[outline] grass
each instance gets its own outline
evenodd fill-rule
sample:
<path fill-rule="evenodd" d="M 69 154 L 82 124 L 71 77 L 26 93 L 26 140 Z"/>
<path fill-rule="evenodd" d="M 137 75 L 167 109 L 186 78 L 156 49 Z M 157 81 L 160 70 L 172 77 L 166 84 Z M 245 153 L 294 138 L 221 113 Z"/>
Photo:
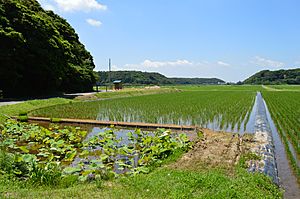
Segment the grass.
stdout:
<path fill-rule="evenodd" d="M 282 198 L 282 194 L 276 185 L 272 184 L 271 180 L 267 177 L 261 174 L 252 174 L 242 170 L 238 171 L 235 176 L 229 176 L 217 170 L 213 170 L 202 172 L 195 172 L 180 170 L 174 170 L 166 168 L 160 168 L 149 174 L 138 175 L 134 177 L 123 178 L 107 182 L 99 182 L 79 184 L 66 188 L 58 188 L 54 189 L 50 187 L 40 187 L 24 186 L 0 179 L 0 193 L 3 196 L 9 196 L 15 198 L 256 198 Z"/>
<path fill-rule="evenodd" d="M 105 92 L 100 92 L 93 95 L 85 96 L 81 96 L 76 98 L 76 99 L 81 100 L 89 100 L 108 99 L 121 98 L 126 97 L 139 96 L 144 95 L 159 94 L 166 93 L 177 92 L 179 91 L 175 88 L 155 88 L 157 89 L 151 88 L 149 87 L 148 89 L 144 88 L 127 88 L 122 90 Z"/>
<path fill-rule="evenodd" d="M 19 113 L 23 114 L 32 111 L 36 109 L 42 108 L 59 104 L 65 104 L 71 102 L 72 100 L 61 98 L 50 98 L 52 99 L 38 100 L 32 100 L 28 101 L 18 104 L 2 106 L 0 106 L 0 123 L 2 123 L 10 116 L 17 116 L 21 114 Z"/>
<path fill-rule="evenodd" d="M 264 86 L 268 88 L 277 90 L 282 91 L 300 91 L 300 85 L 267 85 L 269 86 Z"/>
<path fill-rule="evenodd" d="M 41 116 L 53 118 L 69 118 L 94 119 L 116 121 L 137 122 L 160 123 L 186 125 L 205 125 L 212 122 L 217 122 L 221 128 L 229 128 L 233 129 L 236 125 L 243 129 L 242 123 L 246 124 L 248 119 L 247 115 L 250 111 L 254 102 L 256 92 L 250 91 L 237 92 L 223 91 L 214 92 L 210 91 L 183 91 L 185 92 L 167 93 L 153 95 L 139 96 L 98 101 L 74 103 L 71 104 L 59 105 L 37 110 L 29 113 L 34 116 Z"/>
<path fill-rule="evenodd" d="M 183 91 L 258 91 L 263 90 L 263 87 L 260 85 L 187 85 L 178 85 L 176 86 L 168 86 L 171 88 L 175 88 L 179 89 Z"/>

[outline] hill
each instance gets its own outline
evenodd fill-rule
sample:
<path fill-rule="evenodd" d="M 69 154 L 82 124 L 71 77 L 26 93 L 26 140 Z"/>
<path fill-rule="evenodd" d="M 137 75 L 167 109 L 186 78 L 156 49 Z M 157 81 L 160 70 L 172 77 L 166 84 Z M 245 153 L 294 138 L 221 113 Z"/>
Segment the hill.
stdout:
<path fill-rule="evenodd" d="M 246 84 L 300 84 L 300 68 L 296 68 L 298 69 L 282 70 L 278 70 L 274 71 L 264 70 L 257 73 L 246 79 L 243 83 Z"/>
<path fill-rule="evenodd" d="M 128 84 L 153 84 L 157 85 L 172 84 L 212 84 L 225 83 L 223 80 L 215 78 L 169 78 L 159 73 L 152 72 L 130 71 L 111 71 L 110 73 L 111 81 L 116 80 L 122 80 L 123 83 Z M 108 75 L 109 73 L 105 71 L 101 71 L 99 72 L 98 72 L 101 84 L 104 84 L 109 82 L 109 77 Z"/>
<path fill-rule="evenodd" d="M 0 90 L 3 90 L 5 96 L 19 96 L 42 95 L 59 92 L 77 92 L 90 90 L 96 79 L 93 70 L 95 66 L 92 57 L 79 40 L 79 38 L 75 31 L 67 21 L 51 11 L 45 11 L 36 0 L 0 0 L 0 61 L 1 65 L 0 70 Z"/>

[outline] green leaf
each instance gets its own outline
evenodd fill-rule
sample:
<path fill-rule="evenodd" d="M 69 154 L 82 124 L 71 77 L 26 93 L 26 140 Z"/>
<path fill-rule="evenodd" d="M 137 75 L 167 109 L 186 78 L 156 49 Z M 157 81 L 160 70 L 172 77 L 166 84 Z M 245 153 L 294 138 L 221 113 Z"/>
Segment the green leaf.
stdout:
<path fill-rule="evenodd" d="M 20 146 L 19 149 L 25 153 L 29 153 L 29 151 L 26 146 Z"/>

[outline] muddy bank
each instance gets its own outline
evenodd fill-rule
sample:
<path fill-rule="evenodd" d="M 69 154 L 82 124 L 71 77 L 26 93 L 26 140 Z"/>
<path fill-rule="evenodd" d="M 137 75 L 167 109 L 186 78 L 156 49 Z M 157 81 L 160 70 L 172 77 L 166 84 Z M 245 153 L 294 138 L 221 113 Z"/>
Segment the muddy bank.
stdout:
<path fill-rule="evenodd" d="M 241 155 L 250 151 L 250 149 L 253 145 L 252 135 L 246 134 L 242 135 L 229 133 L 219 132 L 215 132 L 207 129 L 203 129 L 203 137 L 197 140 L 192 150 L 187 153 L 176 162 L 170 165 L 171 168 L 178 169 L 198 170 L 212 168 L 218 168 L 223 169 L 227 172 L 231 172 L 234 168 L 234 167 L 238 162 Z"/>

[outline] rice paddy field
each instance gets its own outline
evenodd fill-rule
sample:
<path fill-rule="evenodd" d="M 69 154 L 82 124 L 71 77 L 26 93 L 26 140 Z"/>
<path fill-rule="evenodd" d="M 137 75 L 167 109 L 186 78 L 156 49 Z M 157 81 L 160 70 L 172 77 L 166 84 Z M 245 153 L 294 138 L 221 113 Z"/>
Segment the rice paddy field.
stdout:
<path fill-rule="evenodd" d="M 300 148 L 299 144 L 300 134 L 300 87 L 296 85 L 270 85 L 266 86 L 254 85 L 232 86 L 225 85 L 199 86 L 185 86 L 167 87 L 173 88 L 173 92 L 144 95 L 142 96 L 133 96 L 118 98 L 84 102 L 71 102 L 67 104 L 52 106 L 36 110 L 30 113 L 33 116 L 38 116 L 54 118 L 69 118 L 92 119 L 107 121 L 139 122 L 169 124 L 186 125 L 196 125 L 220 130 L 238 132 L 247 132 L 246 126 L 249 121 L 251 112 L 252 112 L 256 94 L 258 91 L 262 92 L 267 105 L 286 150 L 292 165 L 299 179 L 300 174 L 299 164 Z"/>
<path fill-rule="evenodd" d="M 69 118 L 94 119 L 108 121 L 138 122 L 185 125 L 197 125 L 205 127 L 216 124 L 219 129 L 243 131 L 246 127 L 255 99 L 256 91 L 256 87 L 239 87 L 240 91 L 235 87 L 216 87 L 210 86 L 194 87 L 190 87 L 179 87 L 180 92 L 167 93 L 114 99 L 71 103 L 63 105 L 53 106 L 47 108 L 36 110 L 30 114 L 34 116 L 40 116 L 54 118 Z"/>
<path fill-rule="evenodd" d="M 272 117 L 275 122 L 276 127 L 282 138 L 284 142 L 287 153 L 296 172 L 299 179 L 300 175 L 299 159 L 300 153 L 300 147 L 299 143 L 300 139 L 300 92 L 290 91 L 283 92 L 269 91 L 264 91 L 263 95 L 266 102 L 270 111 Z"/>
<path fill-rule="evenodd" d="M 220 130 L 234 132 L 247 132 L 247 127 L 255 110 L 256 92 L 261 91 L 286 150 L 289 159 L 285 159 L 285 163 L 290 161 L 299 182 L 299 165 L 300 109 L 300 90 L 298 86 L 277 85 L 273 86 L 229 86 L 221 85 L 219 86 L 179 86 L 162 88 L 163 92 L 151 91 L 137 93 L 133 90 L 98 94 L 92 98 L 88 98 L 73 100 L 61 100 L 47 105 L 39 104 L 25 108 L 30 102 L 0 108 L 0 112 L 8 116 L 17 115 L 21 109 L 31 116 L 49 117 L 53 119 L 68 118 L 88 119 L 110 121 L 137 122 L 185 125 L 196 125 L 209 128 L 217 126 L 214 130 Z M 249 173 L 245 170 L 246 166 L 242 168 L 237 164 L 230 174 L 217 175 L 215 179 L 222 179 L 221 182 L 215 180 L 208 185 L 214 190 L 207 188 L 200 190 L 198 186 L 199 181 L 195 184 L 196 188 L 192 186 L 191 190 L 202 191 L 200 195 L 204 198 L 208 197 L 217 190 L 215 197 L 220 198 L 236 197 L 243 198 L 258 193 L 254 198 L 282 198 L 281 191 L 267 176 Z M 178 182 L 188 182 L 180 188 L 190 186 L 190 171 L 175 170 L 170 167 L 167 171 L 158 169 L 147 175 L 138 175 L 134 178 L 123 179 L 125 183 L 117 180 L 103 181 L 95 185 L 101 187 L 102 193 L 111 193 L 112 189 L 120 190 L 121 195 L 126 194 L 127 190 L 138 190 L 146 187 L 150 190 L 149 186 L 158 182 L 165 180 L 169 181 L 168 176 L 173 179 L 179 179 Z M 21 198 L 32 197 L 23 188 L 18 191 L 5 191 L 11 189 L 9 183 L 0 179 L 0 184 L 5 185 L 0 192 L 6 195 L 12 193 Z M 216 173 L 205 165 L 203 172 L 204 178 L 200 176 L 199 171 L 195 171 L 195 179 L 203 178 L 203 182 L 209 182 Z M 193 191 L 188 190 L 182 195 L 174 195 L 174 199 L 189 196 Z M 173 191 L 173 184 L 172 182 L 165 196 L 171 193 L 177 194 L 177 189 Z M 221 147 L 220 140 L 216 138 L 216 142 L 211 145 L 216 145 L 218 149 L 207 148 L 217 151 Z M 157 196 L 162 195 L 161 188 L 153 187 L 153 191 L 158 189 Z M 148 196 L 146 192 L 140 196 L 147 198 L 153 197 L 153 192 Z M 42 195 L 37 190 L 33 198 Z M 64 194 L 65 189 L 61 189 L 57 195 Z M 19 126 L 13 125 L 9 129 L 21 128 Z M 291 193 L 297 195 L 297 187 Z M 27 148 L 17 146 L 24 152 Z M 207 176 L 208 172 L 213 172 L 213 176 Z M 75 193 L 80 186 L 76 184 Z M 221 190 L 227 190 L 223 193 L 218 195 Z M 226 187 L 233 187 L 238 190 L 229 189 Z M 208 196 L 202 193 L 207 190 Z M 75 128 L 72 135 L 79 129 Z M 245 188 L 250 189 L 246 194 Z M 233 191 L 231 196 L 228 190 Z M 288 164 L 287 169 L 292 170 Z M 230 140 L 234 137 L 230 134 Z M 145 176 L 149 182 L 145 182 Z M 226 147 L 231 145 L 225 143 Z M 241 179 L 242 181 L 231 181 Z M 110 198 L 111 194 L 105 197 Z M 221 162 L 219 166 L 224 166 Z M 156 185 L 161 187 L 161 183 Z M 237 135 L 236 139 L 241 138 Z M 15 137 L 19 139 L 20 135 Z"/>

